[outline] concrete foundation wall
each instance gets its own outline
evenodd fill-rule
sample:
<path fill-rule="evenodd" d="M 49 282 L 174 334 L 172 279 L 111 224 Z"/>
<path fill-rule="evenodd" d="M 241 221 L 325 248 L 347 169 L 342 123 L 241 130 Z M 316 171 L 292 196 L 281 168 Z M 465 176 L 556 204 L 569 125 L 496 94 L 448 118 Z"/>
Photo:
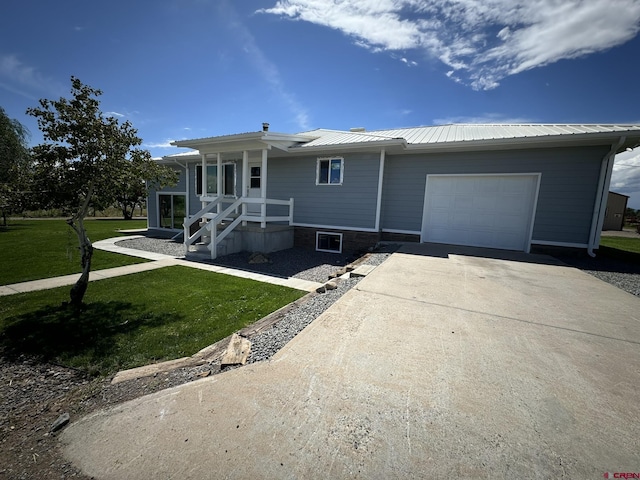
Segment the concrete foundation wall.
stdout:
<path fill-rule="evenodd" d="M 381 241 L 396 242 L 415 242 L 420 243 L 420 235 L 414 234 L 409 234 L 386 232 L 381 232 Z"/>
<path fill-rule="evenodd" d="M 264 229 L 257 226 L 249 226 L 243 227 L 239 226 L 235 230 L 240 237 L 243 251 L 268 253 L 287 249 L 294 247 L 294 228 L 287 225 L 271 225 Z"/>

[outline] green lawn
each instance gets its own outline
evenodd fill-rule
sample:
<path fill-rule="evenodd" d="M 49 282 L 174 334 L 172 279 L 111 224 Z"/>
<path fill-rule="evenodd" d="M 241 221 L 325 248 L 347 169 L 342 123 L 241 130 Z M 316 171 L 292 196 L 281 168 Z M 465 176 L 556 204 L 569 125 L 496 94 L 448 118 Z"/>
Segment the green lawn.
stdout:
<path fill-rule="evenodd" d="M 60 306 L 68 297 L 69 287 L 1 297 L 0 306 L 0 345 L 8 355 L 32 354 L 95 374 L 104 375 L 113 374 L 119 370 L 191 355 L 302 296 L 304 292 L 287 288 L 185 267 L 175 266 L 91 283 L 85 297 L 85 306 L 81 310 Z"/>
<path fill-rule="evenodd" d="M 640 254 L 640 238 L 612 237 L 602 236 L 600 242 L 601 246 L 616 249 L 621 251 Z"/>
<path fill-rule="evenodd" d="M 11 220 L 7 228 L 0 227 L 0 285 L 4 285 L 33 280 L 77 273 L 81 272 L 77 237 L 64 220 L 55 219 L 41 220 Z M 115 230 L 123 229 L 146 228 L 146 221 L 134 220 L 129 221 L 105 219 L 92 219 L 86 221 L 87 231 L 92 242 L 121 235 Z M 102 251 L 94 250 L 91 270 L 96 270 L 137 263 L 145 262 L 147 260 Z"/>

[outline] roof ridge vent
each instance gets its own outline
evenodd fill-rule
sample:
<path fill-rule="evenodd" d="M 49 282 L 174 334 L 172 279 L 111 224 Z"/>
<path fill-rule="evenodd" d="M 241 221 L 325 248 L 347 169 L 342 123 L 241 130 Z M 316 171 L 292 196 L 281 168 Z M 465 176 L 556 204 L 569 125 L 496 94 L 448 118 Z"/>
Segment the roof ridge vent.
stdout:
<path fill-rule="evenodd" d="M 366 131 L 365 127 L 353 127 L 355 128 L 350 128 L 350 132 L 355 133 L 361 133 L 366 132 Z"/>

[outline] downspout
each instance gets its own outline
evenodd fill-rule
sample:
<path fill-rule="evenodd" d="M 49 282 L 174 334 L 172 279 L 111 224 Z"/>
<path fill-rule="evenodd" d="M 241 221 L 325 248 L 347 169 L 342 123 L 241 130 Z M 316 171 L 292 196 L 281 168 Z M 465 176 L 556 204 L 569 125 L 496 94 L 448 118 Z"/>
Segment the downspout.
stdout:
<path fill-rule="evenodd" d="M 621 136 L 618 141 L 604 157 L 602 163 L 600 176 L 596 200 L 594 205 L 594 209 L 588 247 L 587 252 L 589 256 L 594 257 L 597 255 L 592 250 L 599 244 L 600 236 L 600 231 L 602 228 L 608 195 L 607 196 L 609 187 L 616 153 L 626 140 L 626 136 Z"/>
<path fill-rule="evenodd" d="M 375 229 L 379 234 L 380 230 L 381 210 L 383 181 L 386 151 L 383 148 L 380 153 L 379 172 L 378 184 L 377 199 L 376 208 Z"/>

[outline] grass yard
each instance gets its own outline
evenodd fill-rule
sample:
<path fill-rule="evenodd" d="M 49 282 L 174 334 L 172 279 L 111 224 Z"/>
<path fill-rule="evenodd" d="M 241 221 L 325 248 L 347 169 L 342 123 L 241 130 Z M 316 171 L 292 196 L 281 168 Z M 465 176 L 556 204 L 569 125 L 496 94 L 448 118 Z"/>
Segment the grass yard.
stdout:
<path fill-rule="evenodd" d="M 80 310 L 60 306 L 68 297 L 69 287 L 3 297 L 0 303 L 0 346 L 8 355 L 31 354 L 98 375 L 110 375 L 119 370 L 191 355 L 304 295 L 304 292 L 264 283 L 178 266 L 174 266 L 90 283 L 85 299 L 86 306 Z"/>
<path fill-rule="evenodd" d="M 640 238 L 616 237 L 602 236 L 600 243 L 601 245 L 610 249 L 615 249 L 624 252 L 640 254 Z"/>
<path fill-rule="evenodd" d="M 43 219 L 41 220 L 10 220 L 8 228 L 0 227 L 0 285 L 4 285 L 33 280 L 77 273 L 81 273 L 77 236 L 63 219 Z M 89 237 L 92 242 L 121 235 L 116 229 L 125 229 L 146 228 L 146 220 L 137 220 L 87 219 L 85 223 Z M 92 271 L 125 265 L 144 262 L 147 260 L 102 251 L 94 250 L 92 262 Z"/>

